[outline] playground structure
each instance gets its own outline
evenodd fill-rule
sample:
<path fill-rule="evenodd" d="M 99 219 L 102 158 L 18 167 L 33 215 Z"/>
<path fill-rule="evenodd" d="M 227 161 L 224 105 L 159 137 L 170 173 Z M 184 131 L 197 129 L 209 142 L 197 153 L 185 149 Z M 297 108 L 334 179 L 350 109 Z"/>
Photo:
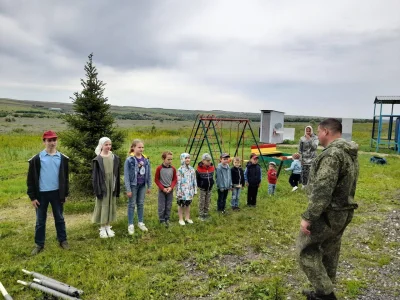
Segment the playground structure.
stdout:
<path fill-rule="evenodd" d="M 217 166 L 221 153 L 228 153 L 231 157 L 238 156 L 244 161 L 244 148 L 249 139 L 246 135 L 246 131 L 251 133 L 251 142 L 250 149 L 251 153 L 257 154 L 260 158 L 260 160 L 266 169 L 269 162 L 275 162 L 278 167 L 278 177 L 283 166 L 290 166 L 292 159 L 291 154 L 278 151 L 275 144 L 258 142 L 253 130 L 249 119 L 231 118 L 218 118 L 213 115 L 198 115 L 194 123 L 185 151 L 191 155 L 193 166 L 195 166 L 201 154 L 201 151 L 205 143 L 211 156 L 213 164 Z M 228 127 L 224 129 L 224 123 L 228 123 Z M 224 134 L 228 134 L 228 138 L 224 138 Z"/>
<path fill-rule="evenodd" d="M 374 103 L 374 110 L 373 123 L 370 146 L 371 148 L 375 145 L 376 152 L 379 152 L 379 148 L 382 144 L 387 146 L 387 148 L 392 149 L 392 148 L 400 154 L 400 114 L 394 114 L 394 104 L 400 104 L 400 96 L 376 96 Z M 383 113 L 383 105 L 391 105 L 390 113 Z M 377 105 L 379 105 L 379 115 L 376 114 Z M 385 133 L 382 131 L 386 130 L 387 126 L 387 132 Z"/>
<path fill-rule="evenodd" d="M 292 154 L 282 152 L 278 150 L 277 151 L 276 144 L 263 144 L 259 146 L 259 147 L 261 151 L 261 154 L 264 160 L 269 163 L 274 162 L 278 168 L 277 173 L 277 177 L 279 177 L 280 172 L 283 166 L 284 167 L 290 167 L 291 164 L 293 160 L 292 159 Z M 256 153 L 256 147 L 252 145 L 251 149 L 251 153 Z"/>
<path fill-rule="evenodd" d="M 246 132 L 250 131 L 252 141 L 257 149 L 257 153 L 266 168 L 267 166 L 260 149 L 249 119 L 231 118 L 218 118 L 213 115 L 197 115 L 185 151 L 191 155 L 193 164 L 195 166 L 205 142 L 212 159 L 213 164 L 216 165 L 222 152 L 228 153 L 232 157 L 239 156 L 244 162 L 244 152 L 245 142 L 247 141 Z M 224 137 L 224 133 L 229 129 L 229 137 L 227 143 Z M 226 122 L 230 125 L 227 129 L 222 128 Z M 231 141 L 236 137 L 235 142 Z"/>

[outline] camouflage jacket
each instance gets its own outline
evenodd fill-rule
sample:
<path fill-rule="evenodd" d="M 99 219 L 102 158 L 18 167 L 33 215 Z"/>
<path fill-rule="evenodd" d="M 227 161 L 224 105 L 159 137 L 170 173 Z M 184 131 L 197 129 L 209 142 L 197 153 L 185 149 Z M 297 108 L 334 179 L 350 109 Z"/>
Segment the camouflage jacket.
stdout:
<path fill-rule="evenodd" d="M 339 138 L 330 143 L 316 159 L 312 163 L 309 180 L 307 188 L 308 197 L 309 201 L 307 210 L 302 214 L 302 218 L 311 222 L 317 220 L 327 210 L 346 210 L 358 208 L 354 202 L 354 198 L 359 171 L 358 156 L 358 145 L 353 142 L 347 142 L 343 139 Z"/>
<path fill-rule="evenodd" d="M 313 159 L 317 156 L 317 150 L 319 142 L 318 137 L 314 134 L 313 133 L 311 137 L 308 141 L 305 136 L 301 137 L 300 140 L 299 147 L 298 151 L 301 156 L 301 160 L 302 164 L 310 165 L 311 164 Z"/>

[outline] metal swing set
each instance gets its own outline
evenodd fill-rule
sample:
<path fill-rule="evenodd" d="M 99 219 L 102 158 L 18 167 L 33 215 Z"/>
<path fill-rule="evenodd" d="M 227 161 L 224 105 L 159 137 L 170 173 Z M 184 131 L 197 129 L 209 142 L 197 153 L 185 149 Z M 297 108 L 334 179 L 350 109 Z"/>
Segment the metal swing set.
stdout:
<path fill-rule="evenodd" d="M 246 129 L 250 131 L 253 142 L 257 147 L 261 159 L 265 167 L 267 167 L 263 157 L 256 138 L 252 129 L 250 119 L 230 118 L 218 118 L 214 115 L 197 115 L 186 147 L 185 152 L 191 154 L 193 166 L 195 166 L 201 154 L 201 151 L 205 141 L 207 145 L 208 151 L 211 156 L 213 164 L 217 165 L 219 158 L 222 153 L 227 153 L 232 157 L 240 156 L 243 163 L 244 159 L 244 149 L 246 137 Z M 230 123 L 228 142 L 224 139 L 223 134 L 227 130 L 223 128 L 224 123 Z M 236 139 L 234 143 L 232 143 L 232 138 L 235 138 L 236 134 Z"/>

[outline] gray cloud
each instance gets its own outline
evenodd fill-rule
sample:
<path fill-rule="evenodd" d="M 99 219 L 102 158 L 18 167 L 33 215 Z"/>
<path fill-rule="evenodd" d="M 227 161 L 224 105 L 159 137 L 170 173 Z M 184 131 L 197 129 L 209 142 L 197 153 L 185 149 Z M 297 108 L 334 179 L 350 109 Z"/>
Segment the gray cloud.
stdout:
<path fill-rule="evenodd" d="M 42 100 L 67 101 L 72 92 L 80 89 L 79 78 L 84 77 L 83 66 L 89 53 L 94 52 L 101 79 L 107 82 L 107 91 L 111 104 L 162 107 L 179 108 L 183 101 L 200 110 L 206 102 L 210 109 L 226 109 L 242 111 L 258 111 L 262 109 L 282 110 L 292 114 L 353 117 L 370 117 L 375 94 L 398 94 L 398 79 L 400 75 L 400 20 L 397 16 L 400 6 L 397 1 L 387 1 L 384 7 L 379 1 L 355 1 L 350 4 L 344 1 L 333 1 L 322 4 L 318 1 L 282 3 L 223 1 L 125 1 L 112 2 L 103 0 L 58 2 L 45 0 L 39 2 L 2 0 L 0 4 L 0 97 L 7 97 Z"/>

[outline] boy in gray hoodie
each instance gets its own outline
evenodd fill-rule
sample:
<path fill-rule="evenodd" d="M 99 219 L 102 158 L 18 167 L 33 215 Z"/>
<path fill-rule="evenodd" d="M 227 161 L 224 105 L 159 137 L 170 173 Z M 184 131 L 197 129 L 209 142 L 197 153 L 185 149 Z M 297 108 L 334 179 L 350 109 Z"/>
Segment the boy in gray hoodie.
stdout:
<path fill-rule="evenodd" d="M 231 171 L 229 165 L 229 160 L 230 156 L 226 153 L 222 153 L 220 157 L 220 162 L 216 169 L 216 183 L 218 190 L 217 210 L 223 214 L 225 214 L 226 199 L 227 199 L 229 189 L 232 190 L 232 184 Z"/>

